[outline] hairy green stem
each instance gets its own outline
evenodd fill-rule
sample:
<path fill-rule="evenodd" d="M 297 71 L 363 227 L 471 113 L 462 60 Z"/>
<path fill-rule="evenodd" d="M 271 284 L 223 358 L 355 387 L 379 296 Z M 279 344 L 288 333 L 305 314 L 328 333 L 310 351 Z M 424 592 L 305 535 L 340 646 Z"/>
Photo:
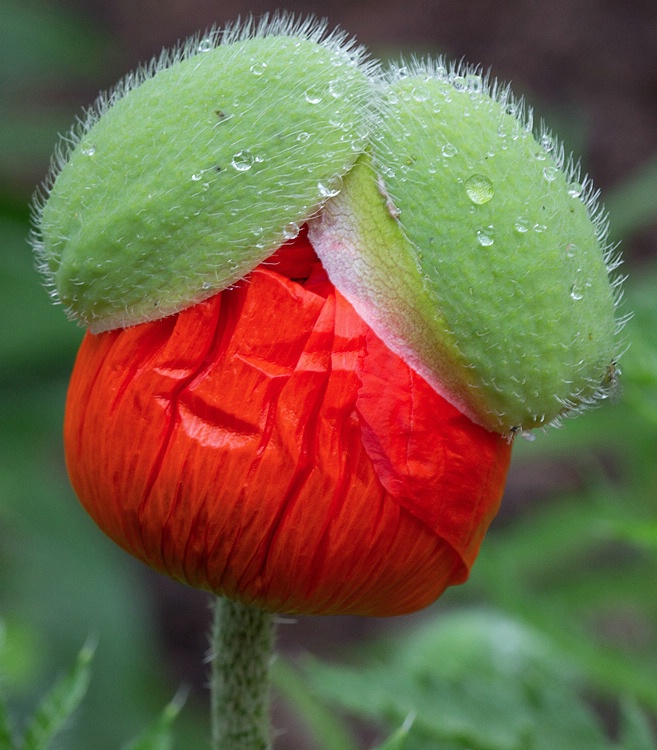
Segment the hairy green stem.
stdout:
<path fill-rule="evenodd" d="M 270 681 L 269 671 L 273 648 L 273 634 L 272 615 L 259 609 L 219 597 L 215 604 L 210 656 L 212 665 L 211 682 L 212 750 L 271 750 L 269 703 Z"/>

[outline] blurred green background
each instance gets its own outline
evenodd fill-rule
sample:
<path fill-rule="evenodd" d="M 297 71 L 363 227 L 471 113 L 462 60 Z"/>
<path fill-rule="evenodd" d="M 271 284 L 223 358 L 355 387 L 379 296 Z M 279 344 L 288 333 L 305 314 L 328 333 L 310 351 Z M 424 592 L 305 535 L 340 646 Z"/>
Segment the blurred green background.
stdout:
<path fill-rule="evenodd" d="M 622 747 L 631 750 L 654 749 L 657 702 L 657 148 L 657 4 L 585 0 L 484 2 L 362 0 L 353 4 L 288 2 L 288 10 L 322 15 L 356 35 L 378 56 L 429 52 L 480 63 L 521 93 L 582 159 L 610 210 L 612 237 L 621 241 L 628 281 L 623 312 L 635 312 L 626 332 L 630 348 L 622 360 L 623 390 L 618 400 L 530 443 L 518 441 L 503 508 L 491 529 L 469 584 L 449 592 L 425 613 L 385 621 L 354 618 L 303 618 L 279 624 L 280 659 L 275 663 L 277 748 L 368 748 L 408 721 L 395 737 L 408 748 L 495 750 Z M 150 723 L 184 683 L 191 694 L 175 725 L 177 749 L 207 747 L 205 650 L 209 613 L 207 597 L 152 574 L 108 542 L 80 509 L 67 483 L 60 435 L 66 384 L 82 332 L 51 304 L 36 274 L 27 241 L 29 195 L 45 174 L 57 134 L 66 132 L 77 114 L 124 73 L 195 30 L 276 8 L 267 2 L 157 0 L 0 0 L 0 521 L 0 689 L 8 698 L 13 724 L 20 730 L 41 694 L 69 666 L 88 637 L 98 643 L 88 695 L 56 746 L 76 750 L 114 750 Z"/>

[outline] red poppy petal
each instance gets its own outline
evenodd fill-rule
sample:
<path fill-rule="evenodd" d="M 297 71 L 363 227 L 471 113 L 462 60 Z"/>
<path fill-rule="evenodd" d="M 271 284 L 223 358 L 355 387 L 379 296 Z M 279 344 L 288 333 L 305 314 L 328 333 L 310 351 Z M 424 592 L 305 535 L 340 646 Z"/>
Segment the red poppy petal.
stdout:
<path fill-rule="evenodd" d="M 65 424 L 67 459 L 73 485 L 92 516 L 115 541 L 152 566 L 190 584 L 275 610 L 299 613 L 401 614 L 428 605 L 450 584 L 464 580 L 471 556 L 502 490 L 481 472 L 466 477 L 471 460 L 494 460 L 496 451 L 478 452 L 489 436 L 473 430 L 452 410 L 375 337 L 351 307 L 314 268 L 308 289 L 270 270 L 256 269 L 245 283 L 168 319 L 119 331 L 84 337 L 71 382 Z M 431 450 L 446 440 L 451 444 L 434 457 Z"/>
<path fill-rule="evenodd" d="M 468 568 L 472 565 L 486 530 L 499 507 L 511 454 L 511 444 L 499 435 L 488 431 L 473 422 L 435 392 L 421 377 L 394 355 L 370 330 L 367 337 L 367 357 L 363 358 L 359 371 L 363 385 L 356 405 L 362 422 L 362 438 L 382 484 L 406 508 L 458 551 Z"/>
<path fill-rule="evenodd" d="M 308 227 L 304 224 L 296 238 L 285 243 L 259 267 L 274 271 L 279 275 L 291 279 L 302 281 L 309 278 L 313 268 L 319 261 L 314 249 L 308 238 Z"/>

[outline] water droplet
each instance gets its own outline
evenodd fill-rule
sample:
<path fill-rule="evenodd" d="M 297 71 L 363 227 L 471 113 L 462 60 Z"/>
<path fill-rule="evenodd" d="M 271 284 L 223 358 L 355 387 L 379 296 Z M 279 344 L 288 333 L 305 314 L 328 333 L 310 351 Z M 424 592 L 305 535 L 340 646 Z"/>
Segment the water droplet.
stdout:
<path fill-rule="evenodd" d="M 231 166 L 236 170 L 241 172 L 250 170 L 255 160 L 251 152 L 247 149 L 243 149 L 234 155 L 231 162 Z"/>
<path fill-rule="evenodd" d="M 492 198 L 494 194 L 493 184 L 485 175 L 476 174 L 469 177 L 465 184 L 466 192 L 471 201 L 478 205 L 482 205 L 488 203 Z"/>
<path fill-rule="evenodd" d="M 202 172 L 194 173 L 191 177 L 192 181 L 199 181 L 201 180 L 203 176 L 203 172 L 201 171 Z"/>
<path fill-rule="evenodd" d="M 413 88 L 412 93 L 412 97 L 415 101 L 419 102 L 423 102 L 429 100 L 429 92 L 428 88 L 424 85 L 418 85 Z"/>
<path fill-rule="evenodd" d="M 583 293 L 584 289 L 580 282 L 575 281 L 571 286 L 570 291 L 570 296 L 573 300 L 578 301 L 583 298 Z"/>
<path fill-rule="evenodd" d="M 310 137 L 310 135 L 308 132 L 302 131 L 297 136 L 296 140 L 299 142 L 303 142 L 307 141 Z"/>
<path fill-rule="evenodd" d="M 490 225 L 484 229 L 477 230 L 477 240 L 479 244 L 483 247 L 488 247 L 494 244 L 495 239 L 494 234 L 494 227 Z"/>
<path fill-rule="evenodd" d="M 321 94 L 314 90 L 310 89 L 305 92 L 304 96 L 307 102 L 314 105 L 319 103 L 323 100 Z"/>
<path fill-rule="evenodd" d="M 551 182 L 555 180 L 557 176 L 558 172 L 558 168 L 551 166 L 543 168 L 543 175 L 546 181 Z"/>
<path fill-rule="evenodd" d="M 514 227 L 515 231 L 522 234 L 528 232 L 530 228 L 530 223 L 526 216 L 521 216 L 517 218 Z"/>
<path fill-rule="evenodd" d="M 466 76 L 466 80 L 467 86 L 470 92 L 474 93 L 478 93 L 482 90 L 483 84 L 482 77 L 477 74 L 470 74 Z"/>
<path fill-rule="evenodd" d="M 94 155 L 96 151 L 95 146 L 91 145 L 87 145 L 81 148 L 81 153 L 86 156 L 92 156 Z"/>
<path fill-rule="evenodd" d="M 295 239 L 299 235 L 300 229 L 296 222 L 291 222 L 283 227 L 283 235 L 284 239 L 289 240 Z"/>
<path fill-rule="evenodd" d="M 569 188 L 568 191 L 569 196 L 573 198 L 578 198 L 582 195 L 583 189 L 582 185 L 578 183 L 572 183 Z"/>
<path fill-rule="evenodd" d="M 334 79 L 329 82 L 329 93 L 333 98 L 337 99 L 343 96 L 344 92 L 344 83 L 342 79 Z"/>
<path fill-rule="evenodd" d="M 540 143 L 544 151 L 548 152 L 552 151 L 554 147 L 554 143 L 552 138 L 549 134 L 544 134 L 541 138 Z"/>
<path fill-rule="evenodd" d="M 317 187 L 321 198 L 332 198 L 339 194 L 342 188 L 342 179 L 338 176 L 329 182 L 318 182 Z"/>
<path fill-rule="evenodd" d="M 537 223 L 536 223 L 533 228 L 534 232 L 539 233 L 543 233 L 547 228 L 547 226 L 543 224 Z"/>
<path fill-rule="evenodd" d="M 266 62 L 257 62 L 250 66 L 250 71 L 253 75 L 260 76 L 262 75 L 268 66 Z"/>
<path fill-rule="evenodd" d="M 565 254 L 568 259 L 575 257 L 577 253 L 577 249 L 578 249 L 576 245 L 572 243 L 571 243 L 566 246 Z"/>
<path fill-rule="evenodd" d="M 454 88 L 458 91 L 464 91 L 468 88 L 468 84 L 467 79 L 463 76 L 455 76 L 452 80 L 452 84 Z"/>
<path fill-rule="evenodd" d="M 447 158 L 450 158 L 457 154 L 457 149 L 454 145 L 450 143 L 446 143 L 446 144 L 442 146 L 441 151 L 442 155 Z"/>
<path fill-rule="evenodd" d="M 202 53 L 207 52 L 213 49 L 213 43 L 212 39 L 208 37 L 209 38 L 202 39 L 199 43 L 197 48 L 197 52 Z"/>

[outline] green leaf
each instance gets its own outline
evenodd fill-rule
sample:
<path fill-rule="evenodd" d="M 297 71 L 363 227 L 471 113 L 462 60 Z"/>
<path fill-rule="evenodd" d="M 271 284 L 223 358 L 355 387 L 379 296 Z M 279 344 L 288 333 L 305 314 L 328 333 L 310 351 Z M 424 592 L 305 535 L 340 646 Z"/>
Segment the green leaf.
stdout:
<path fill-rule="evenodd" d="M 411 737 L 422 737 L 427 747 L 446 745 L 481 750 L 555 750 L 602 750 L 610 748 L 601 726 L 579 695 L 579 683 L 560 653 L 549 640 L 520 623 L 493 613 L 476 611 L 453 614 L 437 618 L 415 633 L 384 662 L 354 669 L 314 663 L 307 664 L 311 685 L 325 699 L 351 713 L 389 725 L 399 725 L 411 712 L 416 715 Z"/>
<path fill-rule="evenodd" d="M 415 718 L 415 714 L 409 714 L 409 715 L 402 725 L 382 744 L 374 750 L 403 750 L 406 746 L 410 730 L 414 722 Z"/>
<path fill-rule="evenodd" d="M 642 711 L 635 701 L 627 699 L 622 702 L 622 707 L 620 733 L 620 742 L 619 747 L 623 750 L 657 750 L 657 741 L 649 720 L 644 711 Z"/>
<path fill-rule="evenodd" d="M 357 747 L 343 725 L 335 716 L 334 712 L 328 709 L 312 692 L 308 691 L 306 684 L 298 672 L 282 659 L 278 657 L 271 666 L 271 677 L 274 685 L 294 708 L 302 720 L 310 730 L 318 745 L 323 750 L 333 750 L 337 748 L 344 750 L 357 750 Z"/>
<path fill-rule="evenodd" d="M 3 691 L 0 688 L 0 750 L 15 750 L 16 746 L 14 743 L 13 736 L 11 731 L 6 698 Z"/>
<path fill-rule="evenodd" d="M 173 746 L 172 724 L 180 712 L 186 700 L 186 691 L 180 691 L 165 707 L 160 715 L 153 724 L 124 746 L 123 750 L 171 750 Z"/>
<path fill-rule="evenodd" d="M 634 545 L 657 552 L 657 520 L 639 520 L 628 518 L 616 521 L 609 521 L 601 528 L 601 532 L 608 534 L 610 538 L 614 538 L 629 542 Z"/>
<path fill-rule="evenodd" d="M 30 722 L 25 733 L 21 750 L 46 750 L 54 736 L 60 731 L 65 723 L 77 708 L 86 694 L 91 674 L 90 666 L 96 646 L 85 644 L 78 654 L 76 661 L 68 673 L 60 679 L 42 700 Z"/>

